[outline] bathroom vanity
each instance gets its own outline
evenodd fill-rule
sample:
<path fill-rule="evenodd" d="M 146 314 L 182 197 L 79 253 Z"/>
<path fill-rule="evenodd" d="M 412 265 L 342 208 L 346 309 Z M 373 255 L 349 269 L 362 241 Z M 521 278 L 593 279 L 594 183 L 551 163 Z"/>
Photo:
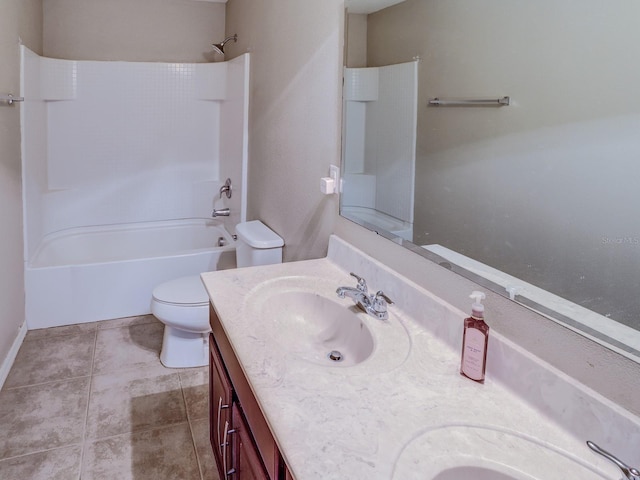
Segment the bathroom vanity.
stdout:
<path fill-rule="evenodd" d="M 331 236 L 327 258 L 206 273 L 201 276 L 211 299 L 211 442 L 223 479 L 317 480 L 328 479 L 404 480 L 408 479 L 445 480 L 460 478 L 519 480 L 575 479 L 620 479 L 620 469 L 592 451 L 584 443 L 590 439 L 629 464 L 640 464 L 640 419 L 492 331 L 489 343 L 487 379 L 483 386 L 459 375 L 462 322 L 468 316 L 335 236 Z M 356 308 L 351 298 L 338 298 L 336 288 L 357 286 L 351 271 L 365 278 L 371 292 L 382 290 L 395 304 L 388 306 L 389 319 L 380 320 Z M 491 309 L 486 309 L 487 322 L 491 324 Z"/>
<path fill-rule="evenodd" d="M 237 358 L 214 309 L 211 308 L 211 322 L 212 330 L 209 343 L 210 367 L 210 439 L 221 479 L 228 478 L 240 478 L 250 480 L 282 479 L 289 475 L 277 445 L 273 437 Z"/>

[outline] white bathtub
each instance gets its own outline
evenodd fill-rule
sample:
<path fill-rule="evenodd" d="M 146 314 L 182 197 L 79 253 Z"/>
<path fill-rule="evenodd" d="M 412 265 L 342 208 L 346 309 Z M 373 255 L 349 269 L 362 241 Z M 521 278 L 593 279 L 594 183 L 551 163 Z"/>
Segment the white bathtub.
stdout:
<path fill-rule="evenodd" d="M 388 215 L 372 208 L 355 206 L 342 206 L 340 211 L 341 215 L 358 223 L 372 230 L 381 229 L 385 230 L 390 233 L 405 239 L 409 241 L 413 241 L 413 224 Z"/>
<path fill-rule="evenodd" d="M 90 322 L 150 313 L 151 294 L 154 287 L 162 282 L 182 276 L 235 267 L 235 245 L 229 233 L 215 220 L 198 218 L 167 221 L 77 228 L 46 236 L 25 269 L 26 313 L 28 329 L 33 329 Z M 217 247 L 220 236 L 224 239 L 225 246 Z"/>

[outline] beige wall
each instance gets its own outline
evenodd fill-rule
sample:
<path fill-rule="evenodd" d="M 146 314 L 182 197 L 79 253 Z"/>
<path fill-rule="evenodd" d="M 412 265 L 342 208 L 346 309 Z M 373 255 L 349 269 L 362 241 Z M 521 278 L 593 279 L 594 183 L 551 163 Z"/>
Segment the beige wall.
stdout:
<path fill-rule="evenodd" d="M 224 40 L 225 4 L 188 0 L 44 0 L 44 54 L 49 57 L 82 60 L 162 61 L 167 62 L 204 62 L 220 60 L 221 56 L 212 53 L 210 44 Z"/>
<path fill-rule="evenodd" d="M 238 44 L 228 44 L 229 57 L 251 51 L 251 73 L 248 219 L 261 219 L 283 237 L 285 242 L 285 257 L 287 261 L 320 257 L 325 255 L 330 233 L 338 211 L 337 196 L 323 196 L 320 191 L 320 178 L 328 175 L 329 164 L 339 164 L 340 158 L 341 77 L 343 0 L 270 0 L 258 2 L 254 0 L 230 0 L 227 6 L 227 34 L 238 33 Z"/>
<path fill-rule="evenodd" d="M 358 68 L 367 67 L 367 34 L 368 16 L 365 14 L 348 14 L 346 19 L 345 30 L 345 57 L 344 66 L 352 68 Z"/>
<path fill-rule="evenodd" d="M 466 0 L 409 0 L 368 17 L 368 58 L 370 67 L 401 62 L 420 55 L 414 242 L 420 245 L 438 243 L 632 327 L 640 330 L 638 287 L 640 225 L 636 205 L 640 147 L 637 137 L 640 97 L 634 94 L 640 81 L 640 64 L 632 61 L 640 36 L 635 20 L 640 16 L 640 3 L 634 0 L 584 0 L 578 10 L 573 1 L 541 0 L 535 2 L 500 0 L 473 2 Z M 512 105 L 500 108 L 426 108 L 429 97 L 494 98 L 510 94 Z"/>
<path fill-rule="evenodd" d="M 24 304 L 23 248 L 21 181 L 20 127 L 19 107 L 0 104 L 0 226 L 0 306 L 0 366 L 3 363 L 25 319 Z M 42 13 L 41 0 L 2 0 L 2 12 L 0 19 L 0 94 L 12 93 L 17 96 L 20 90 L 19 38 L 34 51 L 42 51 Z"/>

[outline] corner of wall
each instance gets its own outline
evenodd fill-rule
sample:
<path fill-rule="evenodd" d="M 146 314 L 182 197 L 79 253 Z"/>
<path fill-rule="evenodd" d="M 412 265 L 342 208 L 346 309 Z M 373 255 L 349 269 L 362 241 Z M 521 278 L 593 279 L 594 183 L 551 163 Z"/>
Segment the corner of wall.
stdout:
<path fill-rule="evenodd" d="M 26 321 L 21 325 L 17 335 L 6 356 L 0 365 L 0 388 L 1 390 L 8 376 L 15 359 L 27 333 L 28 329 Z"/>

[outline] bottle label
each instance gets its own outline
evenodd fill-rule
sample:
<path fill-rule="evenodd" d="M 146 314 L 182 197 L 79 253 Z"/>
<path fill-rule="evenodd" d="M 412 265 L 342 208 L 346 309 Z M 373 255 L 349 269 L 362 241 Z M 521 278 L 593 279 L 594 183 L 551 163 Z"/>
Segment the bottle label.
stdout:
<path fill-rule="evenodd" d="M 465 334 L 465 338 L 463 355 L 462 368 L 463 373 L 471 379 L 479 381 L 483 379 L 485 340 L 485 335 L 479 330 L 472 328 L 468 328 Z"/>

